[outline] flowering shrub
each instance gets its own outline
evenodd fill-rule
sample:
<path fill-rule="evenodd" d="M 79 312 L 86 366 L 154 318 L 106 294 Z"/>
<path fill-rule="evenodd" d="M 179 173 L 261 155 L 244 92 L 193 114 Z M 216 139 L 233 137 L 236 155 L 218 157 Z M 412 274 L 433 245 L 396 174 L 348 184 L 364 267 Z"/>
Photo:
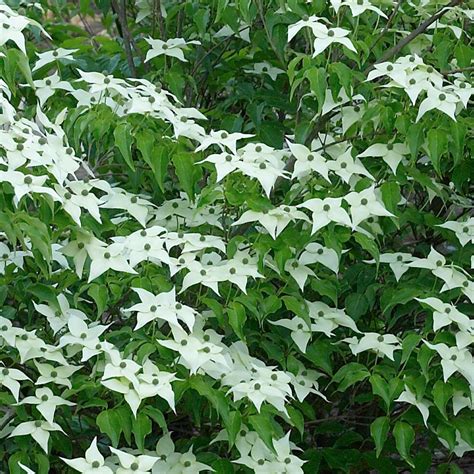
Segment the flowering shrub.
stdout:
<path fill-rule="evenodd" d="M 0 469 L 1 473 L 233 473 L 400 472 L 460 472 L 474 446 L 473 281 L 468 272 L 473 266 L 474 222 L 472 215 L 472 118 L 467 110 L 473 90 L 469 81 L 474 57 L 468 32 L 474 12 L 461 2 L 358 0 L 303 1 L 241 0 L 25 2 L 0 3 Z"/>

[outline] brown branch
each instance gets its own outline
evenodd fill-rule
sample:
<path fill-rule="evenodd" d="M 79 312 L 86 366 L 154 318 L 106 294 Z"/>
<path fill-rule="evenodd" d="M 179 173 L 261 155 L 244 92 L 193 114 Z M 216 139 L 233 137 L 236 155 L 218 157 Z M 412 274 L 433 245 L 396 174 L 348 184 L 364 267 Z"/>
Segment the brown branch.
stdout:
<path fill-rule="evenodd" d="M 445 76 L 447 76 L 459 73 L 474 71 L 474 66 L 469 66 L 471 67 L 460 68 L 449 71 L 441 71 L 441 75 L 442 74 Z"/>
<path fill-rule="evenodd" d="M 400 40 L 395 46 L 391 48 L 383 54 L 381 58 L 368 68 L 367 72 L 373 69 L 374 65 L 381 63 L 386 61 L 400 52 L 401 50 L 418 36 L 426 31 L 429 26 L 438 20 L 447 12 L 449 8 L 459 5 L 464 0 L 452 0 L 449 4 L 443 7 L 439 10 L 433 15 L 422 23 L 412 32 L 407 36 Z"/>
<path fill-rule="evenodd" d="M 126 15 L 126 5 L 125 0 L 121 0 L 120 6 L 117 0 L 111 0 L 111 4 L 112 8 L 117 15 L 118 20 L 120 27 L 120 31 L 123 41 L 124 48 L 127 61 L 132 77 L 136 77 L 136 70 L 135 65 L 133 59 L 133 54 L 131 49 L 131 45 L 133 41 L 128 27 Z"/>
<path fill-rule="evenodd" d="M 383 37 L 388 30 L 392 23 L 396 15 L 397 14 L 403 0 L 398 0 L 390 16 L 389 17 L 385 26 L 376 40 L 370 49 L 371 53 L 375 47 L 378 43 Z"/>
<path fill-rule="evenodd" d="M 164 23 L 164 21 L 161 9 L 161 1 L 159 0 L 155 0 L 156 2 L 155 6 L 157 13 L 160 32 L 161 38 L 164 41 L 166 41 L 166 31 Z"/>

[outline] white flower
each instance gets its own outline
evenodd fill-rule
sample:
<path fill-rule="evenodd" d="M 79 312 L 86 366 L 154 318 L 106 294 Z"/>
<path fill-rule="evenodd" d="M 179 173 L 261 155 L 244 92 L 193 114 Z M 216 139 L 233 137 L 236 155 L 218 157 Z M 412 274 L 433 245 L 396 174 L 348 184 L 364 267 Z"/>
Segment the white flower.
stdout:
<path fill-rule="evenodd" d="M 66 459 L 61 457 L 61 460 L 74 469 L 82 474 L 113 474 L 112 468 L 105 466 L 105 462 L 104 458 L 97 447 L 97 438 L 95 437 L 91 443 L 90 447 L 85 451 L 85 458 Z"/>
<path fill-rule="evenodd" d="M 127 211 L 131 215 L 144 227 L 146 226 L 146 222 L 149 211 L 150 204 L 147 200 L 143 199 L 136 195 L 127 192 L 120 188 L 111 188 L 109 194 L 104 195 L 101 201 L 100 207 L 108 209 L 122 209 Z"/>
<path fill-rule="evenodd" d="M 262 62 L 258 63 L 255 63 L 252 65 L 252 69 L 245 69 L 244 72 L 251 73 L 259 75 L 266 74 L 271 77 L 272 80 L 275 81 L 278 75 L 286 73 L 282 69 L 271 66 L 268 62 Z"/>
<path fill-rule="evenodd" d="M 129 93 L 126 88 L 127 84 L 123 79 L 115 78 L 111 75 L 107 75 L 97 72 L 86 72 L 78 69 L 77 71 L 81 77 L 78 81 L 83 81 L 90 85 L 89 92 L 94 95 L 98 93 L 102 93 L 106 92 L 112 95 L 119 95 L 125 98 L 129 98 Z"/>
<path fill-rule="evenodd" d="M 169 265 L 170 261 L 168 253 L 164 248 L 166 241 L 165 233 L 166 229 L 160 226 L 155 226 L 132 233 L 125 238 L 115 236 L 112 240 L 123 244 L 124 248 L 128 254 L 129 263 L 132 268 L 144 261 L 150 261 L 159 265 L 162 263 Z"/>
<path fill-rule="evenodd" d="M 474 243 L 474 217 L 471 217 L 464 222 L 458 221 L 450 221 L 443 224 L 439 224 L 438 226 L 443 228 L 448 229 L 454 232 L 457 238 L 463 247 L 469 242 Z"/>
<path fill-rule="evenodd" d="M 408 271 L 410 267 L 407 264 L 417 259 L 410 254 L 401 252 L 395 252 L 393 253 L 385 253 L 379 255 L 379 262 L 382 263 L 388 264 L 391 270 L 392 270 L 397 281 Z M 364 260 L 365 263 L 373 264 L 377 261 L 373 260 Z"/>
<path fill-rule="evenodd" d="M 331 3 L 337 14 L 340 6 L 348 6 L 350 9 L 353 17 L 356 17 L 367 11 L 372 11 L 384 18 L 388 17 L 378 8 L 373 5 L 367 0 L 346 0 L 342 1 L 338 0 L 331 0 Z"/>
<path fill-rule="evenodd" d="M 81 278 L 85 262 L 90 252 L 94 252 L 105 248 L 107 244 L 99 240 L 91 233 L 79 232 L 75 241 L 71 241 L 62 248 L 61 251 L 64 255 L 72 257 L 76 268 L 76 274 Z"/>
<path fill-rule="evenodd" d="M 35 391 L 35 396 L 28 396 L 22 399 L 17 405 L 27 404 L 31 404 L 35 405 L 37 409 L 43 416 L 48 423 L 53 424 L 54 422 L 54 415 L 57 407 L 62 405 L 73 406 L 76 404 L 55 395 L 49 388 L 40 388 Z"/>
<path fill-rule="evenodd" d="M 426 399 L 418 399 L 416 395 L 405 385 L 405 389 L 395 401 L 398 402 L 403 402 L 408 403 L 418 408 L 423 418 L 425 426 L 427 426 L 427 422 L 429 415 L 429 408 L 433 404 Z"/>
<path fill-rule="evenodd" d="M 212 154 L 208 156 L 198 164 L 206 162 L 214 163 L 217 175 L 216 182 L 219 183 L 226 176 L 234 171 L 239 169 L 238 165 L 241 160 L 240 156 L 233 155 L 226 152 L 216 154 Z"/>
<path fill-rule="evenodd" d="M 143 398 L 146 398 L 140 395 L 138 386 L 136 386 L 125 377 L 119 378 L 113 378 L 106 380 L 101 379 L 101 384 L 113 391 L 123 394 L 125 400 L 129 406 L 135 418 L 139 407 Z"/>
<path fill-rule="evenodd" d="M 379 355 L 383 355 L 394 361 L 393 352 L 402 348 L 397 337 L 391 334 L 382 335 L 377 333 L 369 332 L 371 333 L 365 333 L 360 340 L 354 337 L 343 339 L 342 342 L 348 343 L 353 354 L 356 355 L 367 350 L 371 350 Z"/>
<path fill-rule="evenodd" d="M 313 48 L 314 48 L 313 54 L 313 58 L 319 55 L 327 48 L 332 44 L 341 44 L 353 52 L 358 53 L 351 41 L 347 37 L 351 31 L 336 27 L 334 28 L 328 28 L 324 25 L 321 25 L 321 27 L 317 29 L 313 29 L 313 33 L 315 37 Z"/>
<path fill-rule="evenodd" d="M 301 290 L 303 292 L 307 279 L 311 276 L 316 278 L 315 273 L 308 267 L 302 264 L 296 259 L 289 259 L 285 262 L 285 266 L 284 268 L 286 272 L 288 272 L 297 283 Z"/>
<path fill-rule="evenodd" d="M 471 386 L 474 386 L 474 363 L 473 358 L 468 349 L 459 349 L 456 347 L 450 347 L 443 343 L 434 344 L 424 341 L 427 346 L 438 353 L 441 358 L 441 364 L 443 372 L 444 383 L 456 372 L 458 372 L 465 377 Z"/>
<path fill-rule="evenodd" d="M 143 373 L 138 374 L 139 383 L 138 388 L 138 392 L 141 398 L 147 398 L 157 396 L 164 399 L 169 405 L 172 410 L 175 411 L 175 403 L 174 394 L 171 383 L 177 380 L 174 373 L 160 371 L 157 366 L 153 364 L 149 359 L 143 365 Z"/>
<path fill-rule="evenodd" d="M 81 366 L 74 366 L 68 365 L 55 367 L 49 364 L 45 364 L 39 363 L 35 361 L 36 368 L 37 368 L 40 375 L 36 381 L 36 385 L 40 385 L 52 383 L 59 385 L 67 386 L 68 388 L 72 388 L 72 385 L 69 379 L 70 376 L 77 371 L 80 370 Z"/>
<path fill-rule="evenodd" d="M 359 223 L 368 218 L 374 216 L 381 216 L 396 217 L 387 210 L 386 210 L 379 196 L 379 191 L 373 186 L 360 192 L 352 192 L 344 196 L 344 201 L 349 202 L 353 228 L 357 227 Z"/>
<path fill-rule="evenodd" d="M 156 319 L 168 322 L 171 325 L 181 327 L 179 320 L 183 321 L 191 331 L 194 325 L 196 311 L 192 308 L 176 301 L 176 292 L 174 288 L 168 292 L 164 292 L 154 295 L 146 290 L 139 288 L 131 288 L 140 296 L 141 303 L 136 304 L 126 310 L 128 311 L 137 312 L 137 323 L 134 329 L 136 330 Z"/>
<path fill-rule="evenodd" d="M 129 453 L 110 447 L 111 452 L 117 456 L 119 460 L 120 465 L 115 472 L 118 474 L 149 474 L 154 464 L 157 462 L 158 458 L 154 456 L 145 455 L 141 455 L 135 456 Z"/>
<path fill-rule="evenodd" d="M 67 324 L 68 326 L 69 332 L 60 338 L 59 347 L 64 347 L 70 345 L 76 345 L 81 347 L 83 356 L 82 360 L 85 361 L 93 356 L 102 352 L 101 342 L 99 338 L 107 328 L 109 326 L 94 324 L 89 326 L 81 319 L 76 316 L 71 316 Z"/>
<path fill-rule="evenodd" d="M 454 322 L 457 324 L 460 330 L 468 332 L 472 325 L 472 323 L 469 317 L 459 311 L 453 304 L 445 303 L 438 299 L 433 297 L 422 299 L 416 298 L 420 303 L 424 303 L 434 310 L 433 313 L 433 330 L 436 331 Z"/>
<path fill-rule="evenodd" d="M 316 371 L 312 370 L 307 370 L 302 366 L 301 369 L 296 376 L 292 375 L 292 383 L 295 394 L 297 399 L 301 402 L 311 393 L 315 394 L 322 398 L 326 401 L 328 401 L 326 397 L 319 391 L 319 385 L 317 380 L 322 374 Z"/>
<path fill-rule="evenodd" d="M 444 256 L 438 252 L 432 247 L 430 252 L 427 257 L 428 258 L 420 259 L 416 258 L 415 260 L 407 264 L 408 267 L 428 269 L 434 271 L 441 267 L 442 267 L 446 264 L 446 260 Z"/>
<path fill-rule="evenodd" d="M 299 178 L 308 174 L 313 171 L 323 176 L 326 180 L 330 182 L 329 175 L 328 177 L 329 169 L 327 165 L 327 161 L 320 153 L 312 151 L 304 145 L 288 142 L 289 149 L 295 158 L 295 163 L 292 176 L 292 179 Z"/>
<path fill-rule="evenodd" d="M 469 408 L 470 410 L 474 410 L 474 391 L 472 387 L 469 396 L 465 396 L 464 392 L 460 391 L 454 391 L 452 402 L 453 402 L 453 414 L 456 416 L 461 410 L 465 408 Z"/>
<path fill-rule="evenodd" d="M 224 347 L 213 343 L 209 334 L 205 334 L 199 337 L 193 333 L 189 334 L 177 326 L 172 326 L 172 332 L 174 340 L 158 340 L 159 344 L 175 351 L 180 354 L 179 362 L 186 366 L 190 370 L 192 374 L 196 373 L 200 367 L 210 361 L 227 366 L 227 362 L 222 353 Z"/>
<path fill-rule="evenodd" d="M 195 456 L 192 452 L 192 447 L 185 453 L 180 453 L 175 451 L 175 447 L 169 432 L 161 437 L 156 446 L 156 452 L 158 456 L 157 460 L 152 470 L 152 474 L 197 474 L 203 471 L 215 472 L 209 465 L 198 462 Z"/>
<path fill-rule="evenodd" d="M 359 175 L 366 176 L 375 182 L 375 179 L 367 170 L 358 158 L 353 158 L 352 155 L 351 147 L 347 147 L 345 151 L 337 155 L 336 159 L 327 161 L 328 168 L 341 178 L 345 183 L 349 183 L 353 175 Z M 327 149 L 330 150 L 331 147 Z"/>
<path fill-rule="evenodd" d="M 281 371 L 274 371 L 273 368 L 264 366 L 262 367 L 254 365 L 250 370 L 243 370 L 222 379 L 221 381 L 223 385 L 232 385 L 228 392 L 233 394 L 234 401 L 238 401 L 244 398 L 248 398 L 255 406 L 259 412 L 264 401 L 269 403 L 282 412 L 287 414 L 285 406 L 287 398 L 291 397 L 291 389 L 289 385 L 291 378 L 285 373 Z M 236 379 L 237 383 L 232 383 Z"/>
<path fill-rule="evenodd" d="M 298 317 L 294 317 L 293 319 L 282 319 L 275 321 L 268 321 L 272 324 L 284 327 L 291 331 L 290 335 L 292 339 L 295 343 L 301 352 L 305 353 L 307 345 L 311 338 L 312 334 L 311 328 L 308 325 L 302 318 Z"/>
<path fill-rule="evenodd" d="M 229 152 L 235 155 L 237 152 L 237 142 L 243 139 L 252 137 L 255 135 L 233 132 L 235 133 L 230 133 L 224 130 L 219 130 L 217 131 L 211 130 L 208 135 L 204 136 L 200 141 L 200 145 L 195 149 L 196 152 L 200 151 L 204 151 L 212 145 L 216 145 L 224 152 Z M 206 159 L 205 161 L 210 161 Z"/>
<path fill-rule="evenodd" d="M 39 357 L 44 357 L 47 355 L 44 351 L 47 347 L 45 343 L 41 338 L 36 335 L 36 331 L 26 331 L 22 330 L 15 334 L 15 339 L 14 346 L 18 351 L 20 355 L 20 360 L 22 364 L 28 360 L 33 359 Z"/>
<path fill-rule="evenodd" d="M 399 143 L 394 143 L 384 144 L 381 143 L 372 145 L 368 148 L 362 153 L 357 156 L 360 157 L 381 157 L 385 163 L 389 166 L 393 173 L 396 174 L 397 169 L 399 165 L 402 161 L 405 155 L 409 154 L 409 149 L 405 144 Z"/>
<path fill-rule="evenodd" d="M 239 219 L 232 224 L 234 226 L 252 222 L 258 222 L 266 229 L 273 239 L 276 239 L 287 226 L 290 222 L 294 222 L 297 220 L 309 221 L 308 217 L 302 212 L 297 210 L 295 206 L 281 205 L 278 207 L 268 211 L 260 212 L 249 210 L 245 211 Z"/>
<path fill-rule="evenodd" d="M 195 40 L 186 42 L 183 38 L 171 38 L 166 41 L 158 40 L 160 39 L 145 38 L 145 41 L 152 47 L 148 51 L 145 60 L 145 62 L 149 61 L 154 58 L 161 55 L 165 55 L 179 59 L 180 61 L 187 62 L 185 58 L 183 53 L 183 49 L 187 49 L 189 44 L 200 44 L 200 42 Z"/>
<path fill-rule="evenodd" d="M 0 46 L 4 46 L 9 41 L 14 42 L 21 51 L 26 55 L 25 40 L 24 36 L 22 32 L 29 24 L 29 20 L 25 17 L 17 14 L 13 15 L 7 15 L 3 12 L 0 12 Z"/>
<path fill-rule="evenodd" d="M 15 171 L 0 171 L 0 182 L 8 182 L 13 186 L 15 195 L 14 202 L 16 206 L 23 196 L 33 193 L 44 194 L 50 195 L 54 200 L 59 201 L 60 199 L 56 192 L 50 188 L 44 185 L 48 178 L 46 175 L 38 176 L 28 174 L 26 175 L 21 172 Z"/>
<path fill-rule="evenodd" d="M 0 386 L 3 386 L 9 389 L 12 394 L 18 403 L 20 391 L 21 386 L 20 381 L 31 380 L 24 373 L 17 369 L 10 369 L 6 367 L 0 367 Z"/>
<path fill-rule="evenodd" d="M 77 49 L 70 49 L 59 48 L 52 50 L 41 53 L 36 53 L 38 59 L 32 71 L 32 73 L 46 65 L 59 60 L 64 61 L 62 60 L 74 61 L 73 54 L 79 50 Z"/>
<path fill-rule="evenodd" d="M 339 269 L 339 258 L 337 252 L 333 249 L 325 247 L 318 243 L 312 242 L 307 245 L 304 250 L 299 259 L 299 263 L 304 265 L 308 265 L 316 263 L 320 263 L 331 270 L 337 274 Z"/>
<path fill-rule="evenodd" d="M 474 448 L 462 438 L 461 434 L 457 429 L 456 431 L 456 435 L 455 446 L 453 450 L 456 456 L 462 458 L 466 452 L 470 452 L 474 450 Z M 447 448 L 449 448 L 449 444 L 443 438 L 439 437 L 438 438 L 443 445 Z"/>
<path fill-rule="evenodd" d="M 332 331 L 338 327 L 341 326 L 349 328 L 354 331 L 360 333 L 353 319 L 346 314 L 344 310 L 330 307 L 322 302 L 316 301 L 314 302 L 306 301 L 309 311 L 309 317 L 313 320 L 312 331 L 323 332 L 329 337 L 333 336 Z"/>
<path fill-rule="evenodd" d="M 438 110 L 444 113 L 454 120 L 456 120 L 455 114 L 456 112 L 456 106 L 459 101 L 459 98 L 456 94 L 445 89 L 438 89 L 434 87 L 430 87 L 427 92 L 427 96 L 420 104 L 416 121 L 417 122 L 422 118 L 425 113 L 431 110 Z"/>
<path fill-rule="evenodd" d="M 34 307 L 38 312 L 46 317 L 51 328 L 55 334 L 65 326 L 71 316 L 75 316 L 83 320 L 86 320 L 86 316 L 82 311 L 70 308 L 69 302 L 64 294 L 58 294 L 57 299 L 59 304 L 59 308 L 58 310 L 46 304 L 37 304 L 33 302 Z"/>
<path fill-rule="evenodd" d="M 123 245 L 119 243 L 113 243 L 107 247 L 102 248 L 96 247 L 92 247 L 88 249 L 90 258 L 92 259 L 88 281 L 89 283 L 110 269 L 120 272 L 123 272 L 135 274 L 137 273 L 129 264 L 124 256 Z"/>
<path fill-rule="evenodd" d="M 39 100 L 40 107 L 52 96 L 53 96 L 56 90 L 63 90 L 69 92 L 75 91 L 69 82 L 65 81 L 62 81 L 58 74 L 54 72 L 54 74 L 44 79 L 32 81 L 36 89 L 35 93 Z"/>
<path fill-rule="evenodd" d="M 350 227 L 352 226 L 351 220 L 346 210 L 342 206 L 342 198 L 324 198 L 326 199 L 312 198 L 298 205 L 297 207 L 302 207 L 312 211 L 312 235 L 320 229 L 332 222 Z"/>
<path fill-rule="evenodd" d="M 268 474 L 272 473 L 293 474 L 303 474 L 302 465 L 307 461 L 302 461 L 291 452 L 298 449 L 289 439 L 290 431 L 285 436 L 279 439 L 272 439 L 274 451 L 270 450 L 258 436 L 245 437 L 252 441 L 250 448 L 247 452 L 241 452 L 241 458 L 232 462 L 247 466 L 253 472 L 257 474 Z"/>
<path fill-rule="evenodd" d="M 62 429 L 58 424 L 54 423 L 50 423 L 43 421 L 38 420 L 36 421 L 30 421 L 22 423 L 16 427 L 14 429 L 10 434 L 9 437 L 21 436 L 30 435 L 41 447 L 47 454 L 48 451 L 48 443 L 50 435 L 50 431 L 60 431 L 64 433 Z"/>
<path fill-rule="evenodd" d="M 314 35 L 316 32 L 320 31 L 322 27 L 325 27 L 321 21 L 328 23 L 327 19 L 323 17 L 319 17 L 312 15 L 314 16 L 306 17 L 296 23 L 289 26 L 288 31 L 288 42 L 290 42 L 297 33 L 304 27 L 309 27 L 312 31 Z"/>

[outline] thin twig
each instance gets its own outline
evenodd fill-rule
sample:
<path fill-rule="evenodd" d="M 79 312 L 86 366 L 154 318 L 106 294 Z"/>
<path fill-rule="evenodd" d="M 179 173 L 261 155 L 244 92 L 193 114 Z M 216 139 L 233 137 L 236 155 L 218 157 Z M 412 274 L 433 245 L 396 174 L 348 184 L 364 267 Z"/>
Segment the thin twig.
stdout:
<path fill-rule="evenodd" d="M 442 75 L 447 76 L 459 73 L 474 71 L 474 66 L 469 66 L 471 67 L 460 68 L 449 71 L 442 71 L 441 74 L 444 74 Z"/>
<path fill-rule="evenodd" d="M 426 31 L 429 26 L 438 20 L 451 8 L 460 4 L 464 0 L 452 0 L 449 4 L 445 6 L 440 9 L 433 15 L 422 23 L 413 31 L 408 35 L 399 41 L 396 45 L 385 52 L 380 59 L 377 60 L 374 64 L 370 66 L 366 72 L 372 70 L 375 65 L 386 61 L 392 57 L 398 54 L 401 50 L 418 36 Z"/>
<path fill-rule="evenodd" d="M 164 41 L 166 41 L 166 31 L 164 23 L 164 21 L 161 9 L 161 2 L 160 0 L 156 0 L 156 7 L 160 32 L 161 38 Z"/>
<path fill-rule="evenodd" d="M 282 58 L 274 43 L 270 32 L 266 23 L 263 8 L 262 2 L 263 1 L 259 0 L 257 2 L 257 9 L 265 31 L 268 40 L 271 47 L 281 64 L 282 65 L 286 68 L 286 64 L 284 58 Z"/>
<path fill-rule="evenodd" d="M 132 39 L 130 32 L 128 28 L 127 20 L 126 15 L 126 5 L 125 0 L 121 0 L 121 4 L 120 6 L 117 0 L 112 0 L 111 3 L 113 9 L 117 16 L 120 27 L 120 31 L 123 41 L 124 48 L 127 61 L 132 77 L 136 77 L 136 70 L 133 58 L 133 54 L 131 49 Z"/>
<path fill-rule="evenodd" d="M 390 16 L 389 17 L 385 26 L 376 40 L 371 47 L 369 52 L 372 52 L 375 47 L 378 43 L 383 37 L 388 30 L 392 23 L 396 15 L 397 14 L 403 0 L 398 0 Z"/>

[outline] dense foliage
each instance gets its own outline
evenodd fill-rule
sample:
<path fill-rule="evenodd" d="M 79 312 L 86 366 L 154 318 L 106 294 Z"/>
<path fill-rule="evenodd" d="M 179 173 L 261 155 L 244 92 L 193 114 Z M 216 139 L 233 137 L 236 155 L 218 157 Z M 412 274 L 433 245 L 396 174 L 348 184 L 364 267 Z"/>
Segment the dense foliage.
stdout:
<path fill-rule="evenodd" d="M 8 0 L 0 5 L 0 473 L 216 473 L 416 472 L 470 472 L 469 455 L 474 449 L 473 281 L 469 273 L 473 266 L 474 222 L 472 215 L 473 119 L 469 112 L 474 55 L 469 34 L 474 14 L 467 1 L 399 0 L 234 0 L 101 0 L 20 2 Z"/>

